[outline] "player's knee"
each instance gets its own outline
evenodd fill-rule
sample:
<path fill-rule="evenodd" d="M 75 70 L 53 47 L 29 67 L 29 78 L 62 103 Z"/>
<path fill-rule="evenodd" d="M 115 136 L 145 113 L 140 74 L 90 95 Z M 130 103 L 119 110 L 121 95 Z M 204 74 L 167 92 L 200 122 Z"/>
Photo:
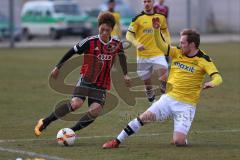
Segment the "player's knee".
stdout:
<path fill-rule="evenodd" d="M 187 144 L 186 139 L 186 135 L 178 132 L 175 132 L 173 139 L 175 145 L 178 146 L 186 146 Z"/>
<path fill-rule="evenodd" d="M 175 141 L 174 139 L 174 144 L 178 147 L 184 146 L 188 145 L 186 143 L 186 140 L 184 139 L 176 139 Z"/>
<path fill-rule="evenodd" d="M 149 111 L 145 111 L 144 113 L 139 116 L 140 120 L 145 124 L 145 123 L 152 122 L 156 120 L 156 115 L 153 113 Z"/>
<path fill-rule="evenodd" d="M 101 105 L 97 103 L 93 103 L 90 107 L 89 111 L 88 111 L 90 115 L 94 118 L 96 118 L 100 115 L 102 110 L 102 106 Z"/>
<path fill-rule="evenodd" d="M 80 108 L 83 103 L 83 100 L 79 99 L 81 98 L 74 97 L 73 99 L 72 97 L 71 103 L 72 109 L 75 110 L 79 108 Z"/>

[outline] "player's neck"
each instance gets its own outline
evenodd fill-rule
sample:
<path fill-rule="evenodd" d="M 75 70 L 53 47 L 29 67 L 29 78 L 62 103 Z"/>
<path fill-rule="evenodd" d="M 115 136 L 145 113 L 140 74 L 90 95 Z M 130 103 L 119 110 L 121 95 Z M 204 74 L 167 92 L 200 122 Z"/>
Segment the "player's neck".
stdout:
<path fill-rule="evenodd" d="M 153 14 L 154 13 L 153 9 L 151 10 L 145 10 L 143 11 L 147 14 Z"/>
<path fill-rule="evenodd" d="M 111 8 L 110 7 L 109 12 L 114 12 L 114 10 L 115 9 Z"/>
<path fill-rule="evenodd" d="M 99 39 L 103 44 L 107 44 L 111 41 L 111 37 L 105 38 L 101 37 L 101 35 L 99 35 Z"/>
<path fill-rule="evenodd" d="M 198 53 L 199 49 L 194 49 L 190 51 L 189 54 L 186 55 L 189 57 L 193 57 Z"/>

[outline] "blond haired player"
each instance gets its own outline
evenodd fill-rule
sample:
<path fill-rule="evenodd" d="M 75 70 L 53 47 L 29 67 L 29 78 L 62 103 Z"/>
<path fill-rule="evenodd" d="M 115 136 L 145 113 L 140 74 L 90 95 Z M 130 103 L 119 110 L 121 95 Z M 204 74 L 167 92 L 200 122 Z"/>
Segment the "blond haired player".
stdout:
<path fill-rule="evenodd" d="M 152 18 L 157 17 L 161 20 L 161 28 L 160 28 L 166 42 L 170 45 L 170 36 L 165 16 L 161 14 L 155 13 L 153 9 L 154 0 L 142 0 L 144 8 L 144 10 L 132 20 L 125 38 L 132 43 L 137 49 L 137 71 L 138 75 L 144 82 L 147 97 L 150 103 L 155 100 L 155 93 L 152 86 L 151 77 L 152 73 L 155 72 L 158 74 L 159 80 L 164 83 L 159 85 L 163 86 L 162 87 L 162 92 L 166 91 L 165 90 L 165 82 L 167 78 L 168 66 L 166 59 L 162 50 L 158 48 L 155 42 L 154 37 L 152 23 Z"/>
<path fill-rule="evenodd" d="M 164 120 L 169 117 L 172 117 L 174 122 L 173 143 L 177 146 L 187 146 L 186 138 L 195 115 L 196 105 L 198 102 L 201 90 L 215 87 L 222 83 L 222 79 L 219 73 L 214 64 L 209 56 L 204 53 L 199 48 L 200 40 L 200 36 L 195 30 L 187 29 L 181 32 L 180 44 L 180 48 L 170 46 L 170 45 L 165 42 L 161 35 L 159 18 L 154 18 L 153 20 L 154 34 L 157 45 L 164 53 L 168 55 L 172 58 L 172 62 L 169 76 L 168 80 L 169 88 L 167 85 L 167 93 L 161 96 L 159 100 L 151 105 L 145 112 L 135 119 L 128 123 L 125 129 L 118 135 L 116 139 L 106 142 L 103 146 L 103 148 L 116 148 L 129 136 L 137 132 L 140 128 L 140 127 L 149 122 L 160 121 Z M 208 74 L 212 79 L 212 80 L 203 84 L 204 80 L 205 74 Z"/>

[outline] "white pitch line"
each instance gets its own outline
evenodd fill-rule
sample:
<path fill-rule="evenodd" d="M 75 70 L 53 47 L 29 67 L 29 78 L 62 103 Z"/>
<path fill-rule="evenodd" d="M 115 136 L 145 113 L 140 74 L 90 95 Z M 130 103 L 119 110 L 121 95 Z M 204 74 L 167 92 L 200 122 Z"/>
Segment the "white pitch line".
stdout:
<path fill-rule="evenodd" d="M 45 159 L 50 160 L 68 160 L 60 157 L 47 155 L 48 154 L 40 154 L 33 152 L 26 151 L 17 149 L 13 149 L 0 147 L 0 153 L 1 151 L 4 152 L 16 153 L 18 154 L 25 155 L 33 157 L 47 158 Z"/>
<path fill-rule="evenodd" d="M 8 143 L 23 142 L 40 141 L 44 141 L 55 140 L 52 138 L 44 138 L 46 139 L 40 138 L 36 138 L 34 139 L 10 139 L 0 140 L 0 143 Z M 197 133 L 197 134 L 214 133 L 231 133 L 240 132 L 240 129 L 232 129 L 228 130 L 208 130 L 198 131 L 194 131 L 194 130 L 189 133 L 195 134 Z M 153 136 L 168 135 L 173 133 L 171 132 L 166 132 L 162 133 L 149 133 L 137 134 L 133 136 L 140 137 L 149 137 Z M 112 138 L 117 136 L 115 135 L 104 135 L 102 136 L 80 136 L 76 138 L 79 139 L 89 139 L 106 138 Z"/>

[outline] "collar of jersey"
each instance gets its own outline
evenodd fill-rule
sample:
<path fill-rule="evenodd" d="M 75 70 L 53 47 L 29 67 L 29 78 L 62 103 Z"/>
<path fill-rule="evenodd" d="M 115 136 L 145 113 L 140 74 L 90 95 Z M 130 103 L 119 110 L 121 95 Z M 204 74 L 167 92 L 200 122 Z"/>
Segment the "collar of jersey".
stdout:
<path fill-rule="evenodd" d="M 199 49 L 195 55 L 191 56 L 186 55 L 186 57 L 191 58 L 198 56 L 201 54 L 201 50 Z"/>
<path fill-rule="evenodd" d="M 155 14 L 156 13 L 150 14 L 148 14 L 143 11 L 142 10 L 142 14 L 149 15 L 150 16 Z"/>
<path fill-rule="evenodd" d="M 111 43 L 112 41 L 112 37 L 110 37 L 110 39 L 106 44 L 100 37 L 100 35 L 97 35 L 101 43 L 104 43 L 102 44 L 107 45 Z"/>

